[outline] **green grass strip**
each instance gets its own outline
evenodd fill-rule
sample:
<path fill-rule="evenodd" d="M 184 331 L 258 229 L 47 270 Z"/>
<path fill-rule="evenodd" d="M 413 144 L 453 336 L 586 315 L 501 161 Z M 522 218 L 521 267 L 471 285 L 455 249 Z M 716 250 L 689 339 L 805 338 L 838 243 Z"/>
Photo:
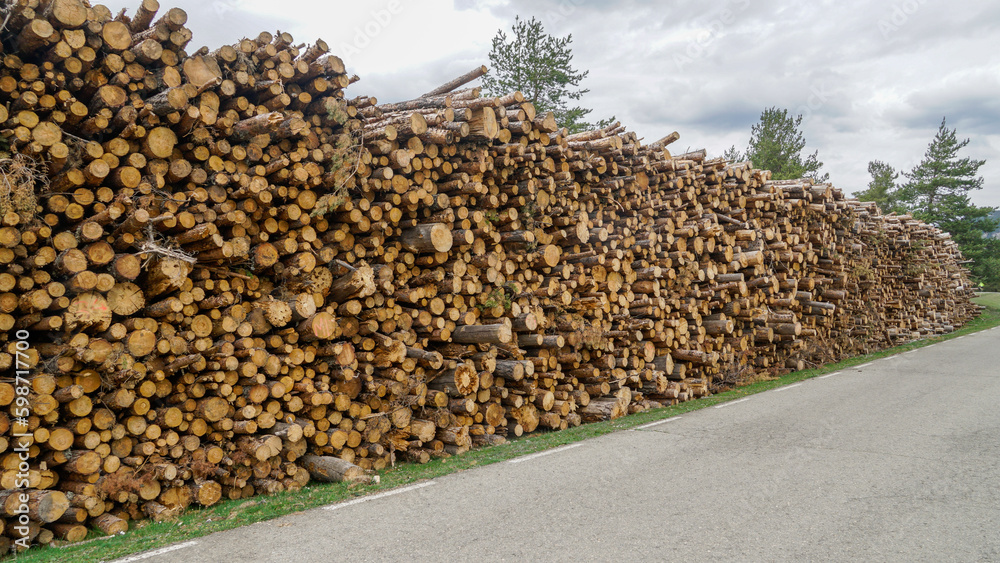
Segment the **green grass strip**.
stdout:
<path fill-rule="evenodd" d="M 504 445 L 476 449 L 462 455 L 444 459 L 435 459 L 424 465 L 404 463 L 382 472 L 380 484 L 360 485 L 312 483 L 300 491 L 223 502 L 208 508 L 190 510 L 175 520 L 157 523 L 149 521 L 129 522 L 134 527 L 124 535 L 107 537 L 93 530 L 86 541 L 59 547 L 35 548 L 18 556 L 17 561 L 26 563 L 106 561 L 262 521 L 460 471 L 502 461 L 657 421 L 731 401 L 889 356 L 895 355 L 968 334 L 1000 326 L 1000 292 L 978 296 L 973 302 L 987 306 L 982 315 L 955 332 L 905 344 L 881 351 L 814 368 L 791 373 L 773 380 L 757 382 L 740 388 L 672 406 L 631 415 L 610 421 L 586 424 L 560 431 L 538 434 L 514 440 Z"/>

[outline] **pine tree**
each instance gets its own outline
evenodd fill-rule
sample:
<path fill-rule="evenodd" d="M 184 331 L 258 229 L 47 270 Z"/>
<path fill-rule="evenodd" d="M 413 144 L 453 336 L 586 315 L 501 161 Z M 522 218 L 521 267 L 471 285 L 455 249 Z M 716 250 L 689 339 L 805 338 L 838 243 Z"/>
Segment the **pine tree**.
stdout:
<path fill-rule="evenodd" d="M 513 35 L 509 38 L 501 28 L 493 39 L 489 57 L 491 70 L 483 78 L 483 86 L 490 95 L 503 95 L 515 90 L 521 91 L 535 106 L 539 112 L 553 111 L 558 125 L 567 127 L 572 132 L 585 131 L 595 126 L 583 120 L 592 110 L 578 106 L 569 107 L 570 100 L 578 100 L 590 90 L 577 88 L 590 71 L 581 72 L 572 67 L 571 34 L 560 38 L 545 33 L 542 23 L 533 17 L 527 21 L 517 16 L 511 30 Z M 601 127 L 614 121 L 613 117 L 598 123 Z"/>
<path fill-rule="evenodd" d="M 956 221 L 960 222 L 988 216 L 992 208 L 978 208 L 970 204 L 970 191 L 982 189 L 984 179 L 977 176 L 979 168 L 985 164 L 985 160 L 977 160 L 967 157 L 959 159 L 958 152 L 969 144 L 969 139 L 958 141 L 956 130 L 947 128 L 945 119 L 943 119 L 921 162 L 909 172 L 904 174 L 908 181 L 900 187 L 897 196 L 900 203 L 917 217 L 928 222 L 934 223 L 951 232 L 947 227 Z"/>
<path fill-rule="evenodd" d="M 723 156 L 727 161 L 732 163 L 741 162 L 745 160 L 744 156 L 740 152 L 734 145 L 730 145 L 732 146 L 724 151 Z"/>
<path fill-rule="evenodd" d="M 758 123 L 752 126 L 751 137 L 745 156 L 758 168 L 771 170 L 773 179 L 794 179 L 808 176 L 821 183 L 829 179 L 829 174 L 820 174 L 819 170 L 824 164 L 818 160 L 818 151 L 803 158 L 802 152 L 806 144 L 803 134 L 799 130 L 802 120 L 802 115 L 793 117 L 784 109 L 773 107 L 764 110 Z M 731 147 L 731 151 L 735 152 L 735 147 Z"/>
<path fill-rule="evenodd" d="M 997 221 L 991 220 L 992 207 L 979 207 L 971 203 L 970 191 L 982 189 L 984 180 L 976 174 L 986 161 L 967 157 L 959 158 L 958 152 L 969 144 L 969 139 L 958 141 L 956 129 L 949 129 L 943 119 L 921 162 L 904 175 L 908 180 L 893 194 L 899 204 L 917 218 L 933 224 L 950 233 L 968 259 L 972 260 L 971 270 L 975 279 L 996 290 L 1000 287 L 1000 242 L 985 238 L 984 234 L 997 228 Z"/>
<path fill-rule="evenodd" d="M 876 202 L 881 210 L 885 213 L 901 210 L 896 201 L 896 184 L 899 174 L 890 164 L 877 160 L 868 162 L 868 171 L 872 178 L 868 185 L 868 189 L 854 195 L 860 200 Z"/>

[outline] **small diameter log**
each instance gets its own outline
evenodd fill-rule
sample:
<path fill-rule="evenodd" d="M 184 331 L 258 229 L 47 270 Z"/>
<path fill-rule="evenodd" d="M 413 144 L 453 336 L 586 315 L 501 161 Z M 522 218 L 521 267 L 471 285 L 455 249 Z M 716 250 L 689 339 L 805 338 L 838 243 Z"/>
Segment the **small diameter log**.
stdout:
<path fill-rule="evenodd" d="M 471 436 L 469 434 L 469 427 L 465 426 L 450 426 L 452 427 L 439 428 L 436 434 L 437 439 L 447 444 L 458 446 L 472 446 Z"/>
<path fill-rule="evenodd" d="M 164 159 L 169 158 L 172 154 L 178 140 L 176 135 L 173 130 L 165 127 L 157 127 L 146 133 L 143 145 L 144 153 L 150 158 Z"/>
<path fill-rule="evenodd" d="M 48 20 L 56 27 L 66 29 L 75 29 L 81 27 L 87 21 L 88 13 L 88 7 L 78 0 L 51 0 L 47 5 L 44 12 Z"/>
<path fill-rule="evenodd" d="M 355 297 L 360 298 L 368 297 L 376 292 L 376 287 L 374 279 L 374 271 L 372 267 L 365 265 L 333 281 L 330 287 L 328 296 L 331 301 L 341 303 Z"/>
<path fill-rule="evenodd" d="M 26 54 L 36 50 L 48 44 L 53 36 L 58 37 L 58 36 L 50 23 L 44 20 L 38 19 L 34 19 L 22 28 L 18 36 L 15 41 L 15 48 L 19 51 Z"/>
<path fill-rule="evenodd" d="M 64 523 L 54 523 L 46 527 L 53 531 L 57 537 L 68 542 L 77 542 L 83 540 L 86 536 L 88 532 L 88 528 L 80 524 Z"/>
<path fill-rule="evenodd" d="M 655 370 L 667 373 L 668 374 L 672 374 L 674 369 L 674 361 L 672 356 L 668 355 L 664 355 L 655 357 L 652 363 Z"/>
<path fill-rule="evenodd" d="M 437 223 L 433 223 L 416 226 L 403 232 L 400 241 L 406 250 L 417 253 L 426 252 L 447 252 L 452 248 L 453 242 L 452 232 L 445 224 Z"/>
<path fill-rule="evenodd" d="M 112 316 L 112 311 L 106 299 L 98 293 L 84 293 L 73 299 L 66 311 L 64 320 L 65 328 L 69 330 L 94 330 L 98 332 L 106 330 L 110 327 Z"/>
<path fill-rule="evenodd" d="M 230 406 L 226 400 L 218 397 L 211 397 L 202 400 L 197 403 L 195 412 L 202 418 L 210 422 L 216 422 L 223 419 L 228 414 Z"/>
<path fill-rule="evenodd" d="M 338 333 L 336 321 L 330 313 L 324 311 L 315 314 L 301 322 L 298 327 L 298 331 L 301 339 L 310 342 L 318 340 L 329 340 L 336 337 Z"/>
<path fill-rule="evenodd" d="M 338 366 L 349 366 L 355 362 L 355 350 L 352 344 L 348 342 L 337 342 L 318 347 L 316 351 L 316 356 L 319 357 L 329 358 L 336 362 Z"/>
<path fill-rule="evenodd" d="M 218 63 L 215 58 L 210 56 L 195 55 L 185 59 L 182 65 L 182 70 L 187 82 L 193 85 L 199 93 L 203 92 L 208 88 L 221 84 L 222 80 L 222 71 Z"/>
<path fill-rule="evenodd" d="M 712 320 L 704 321 L 703 324 L 708 334 L 713 335 L 731 334 L 736 326 L 732 319 L 722 319 L 720 320 Z"/>
<path fill-rule="evenodd" d="M 222 497 L 222 488 L 220 484 L 212 480 L 208 480 L 196 479 L 194 483 L 190 486 L 194 502 L 202 506 L 210 506 L 218 502 Z"/>
<path fill-rule="evenodd" d="M 100 87 L 90 103 L 90 109 L 93 114 L 104 108 L 108 108 L 112 109 L 121 107 L 128 101 L 128 94 L 120 87 L 108 84 Z"/>
<path fill-rule="evenodd" d="M 128 316 L 132 315 L 145 307 L 145 298 L 141 290 L 137 285 L 127 282 L 122 283 L 117 283 L 108 294 L 107 299 L 109 307 L 113 313 L 122 316 Z"/>
<path fill-rule="evenodd" d="M 262 243 L 254 247 L 252 254 L 255 271 L 263 270 L 273 265 L 279 260 L 280 256 L 276 248 L 271 243 Z"/>
<path fill-rule="evenodd" d="M 676 131 L 671 133 L 656 141 L 650 145 L 653 148 L 663 148 L 672 143 L 680 139 L 680 134 Z"/>
<path fill-rule="evenodd" d="M 251 436 L 241 437 L 237 443 L 240 450 L 245 453 L 254 457 L 259 461 L 265 461 L 280 454 L 282 447 L 281 439 L 272 435 L 260 435 L 258 436 Z"/>
<path fill-rule="evenodd" d="M 94 525 L 107 535 L 115 535 L 126 532 L 128 529 L 128 522 L 109 513 L 106 513 L 99 516 L 92 521 Z"/>
<path fill-rule="evenodd" d="M 155 501 L 147 501 L 142 507 L 145 514 L 155 522 L 160 522 L 174 519 L 179 515 L 181 507 L 171 507 L 169 508 Z"/>
<path fill-rule="evenodd" d="M 450 393 L 453 395 L 464 396 L 469 395 L 478 391 L 480 382 L 478 373 L 473 363 L 468 362 L 460 364 L 453 369 L 449 369 L 442 372 L 429 382 L 427 386 Z"/>
<path fill-rule="evenodd" d="M 136 255 L 130 254 L 118 255 L 109 268 L 114 277 L 120 280 L 135 280 L 141 273 L 141 261 Z"/>
<path fill-rule="evenodd" d="M 60 470 L 85 475 L 90 475 L 96 473 L 101 467 L 101 459 L 100 455 L 93 451 L 87 450 L 76 450 L 71 452 L 67 452 L 65 457 L 67 461 L 60 466 Z"/>
<path fill-rule="evenodd" d="M 526 365 L 534 366 L 529 362 L 514 360 L 497 360 L 494 372 L 495 377 L 502 377 L 511 381 L 520 381 L 526 374 Z"/>
<path fill-rule="evenodd" d="M 671 355 L 677 360 L 689 361 L 693 363 L 707 365 L 713 365 L 718 363 L 719 359 L 718 353 L 712 352 L 706 352 L 698 350 L 672 350 Z"/>
<path fill-rule="evenodd" d="M 579 408 L 577 412 L 581 417 L 583 421 L 591 422 L 616 419 L 628 413 L 622 406 L 618 399 L 610 398 L 593 399 L 586 407 Z"/>
<path fill-rule="evenodd" d="M 147 298 L 153 297 L 179 289 L 186 281 L 193 268 L 191 263 L 176 258 L 160 257 L 150 265 L 146 279 L 142 287 Z"/>
<path fill-rule="evenodd" d="M 313 479 L 325 482 L 367 482 L 371 480 L 362 468 L 338 457 L 310 455 L 306 455 L 296 461 L 309 472 Z"/>
<path fill-rule="evenodd" d="M 63 492 L 50 490 L 33 490 L 29 491 L 5 491 L 6 495 L 0 498 L 0 504 L 9 516 L 15 516 L 10 510 L 12 506 L 16 509 L 21 504 L 19 500 L 20 494 L 25 493 L 28 498 L 27 503 L 28 511 L 27 515 L 32 521 L 45 523 L 56 522 L 70 507 L 70 503 L 66 496 Z"/>
<path fill-rule="evenodd" d="M 471 344 L 483 343 L 496 344 L 507 344 L 511 342 L 512 338 L 512 334 L 511 327 L 506 324 L 496 324 L 494 325 L 470 325 L 457 327 L 452 333 L 452 341 L 460 343 Z"/>
<path fill-rule="evenodd" d="M 408 429 L 409 432 L 413 437 L 422 442 L 429 442 L 434 439 L 436 432 L 436 425 L 433 421 L 418 419 L 411 419 Z"/>
<path fill-rule="evenodd" d="M 129 28 L 132 33 L 137 33 L 145 30 L 149 28 L 154 18 L 156 13 L 159 9 L 159 4 L 158 0 L 143 0 L 137 9 L 135 14 L 132 16 Z"/>
<path fill-rule="evenodd" d="M 407 347 L 406 352 L 407 357 L 416 359 L 423 365 L 431 369 L 440 369 L 443 364 L 443 357 L 439 352 L 427 351 L 411 347 Z"/>
<path fill-rule="evenodd" d="M 285 118 L 280 112 L 272 112 L 271 113 L 263 114 L 242 120 L 233 125 L 233 132 L 231 139 L 237 142 L 242 142 L 247 141 L 258 135 L 267 134 L 271 132 L 284 122 Z"/>
<path fill-rule="evenodd" d="M 474 69 L 469 72 L 458 77 L 422 95 L 421 97 L 427 97 L 445 94 L 454 90 L 486 74 L 488 70 L 485 65 L 482 65 Z"/>
<path fill-rule="evenodd" d="M 288 442 L 299 442 L 303 437 L 303 427 L 296 424 L 277 422 L 271 429 L 272 434 Z"/>

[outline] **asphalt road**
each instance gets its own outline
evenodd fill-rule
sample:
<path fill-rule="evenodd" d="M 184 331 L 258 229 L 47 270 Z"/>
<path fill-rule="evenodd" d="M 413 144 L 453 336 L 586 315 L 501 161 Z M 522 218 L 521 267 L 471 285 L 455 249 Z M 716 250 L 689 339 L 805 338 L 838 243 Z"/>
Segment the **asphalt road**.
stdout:
<path fill-rule="evenodd" d="M 317 509 L 171 546 L 172 551 L 141 554 L 120 561 L 178 562 L 479 561 L 1000 561 L 1000 329 L 994 329 L 674 418 L 645 428 L 613 433 L 556 450 L 446 476 L 392 493 Z"/>

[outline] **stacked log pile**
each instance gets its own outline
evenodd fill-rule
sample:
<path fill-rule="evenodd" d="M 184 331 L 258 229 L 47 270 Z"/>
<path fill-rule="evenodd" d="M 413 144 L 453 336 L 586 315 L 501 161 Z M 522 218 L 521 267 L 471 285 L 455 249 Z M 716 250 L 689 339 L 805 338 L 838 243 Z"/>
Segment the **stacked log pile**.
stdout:
<path fill-rule="evenodd" d="M 355 80 L 323 43 L 296 46 L 286 33 L 266 33 L 222 48 L 187 53 L 186 13 L 145 0 L 131 17 L 74 0 L 29 0 L 11 7 L 0 77 L 0 119 L 9 148 L 0 195 L 0 370 L 28 372 L 30 416 L 19 415 L 16 380 L 0 381 L 0 456 L 4 521 L 0 549 L 13 540 L 21 445 L 28 444 L 32 543 L 81 539 L 89 524 L 114 534 L 136 518 L 166 519 L 191 506 L 303 487 L 311 479 L 356 479 L 399 460 L 422 462 L 545 428 L 557 429 L 704 396 L 713 390 L 954 329 L 977 313 L 956 245 L 934 227 L 845 198 L 835 187 L 806 180 L 771 181 L 769 172 L 696 153 L 670 155 L 674 134 L 647 146 L 621 126 L 570 135 L 518 93 L 484 98 L 476 88 L 454 91 L 486 70 L 481 68 L 416 100 L 382 105 L 373 97 L 346 98 L 343 89 Z"/>

